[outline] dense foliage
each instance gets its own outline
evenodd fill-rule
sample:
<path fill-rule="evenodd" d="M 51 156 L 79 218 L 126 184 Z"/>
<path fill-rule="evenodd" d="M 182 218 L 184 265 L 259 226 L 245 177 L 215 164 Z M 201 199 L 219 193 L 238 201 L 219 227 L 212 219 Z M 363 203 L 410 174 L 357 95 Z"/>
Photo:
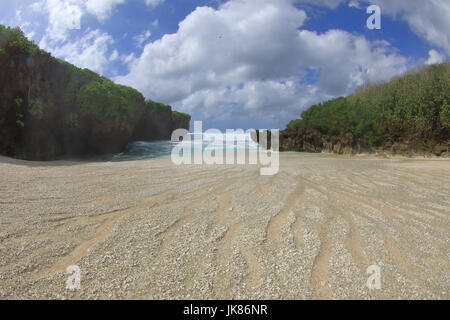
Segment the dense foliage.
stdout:
<path fill-rule="evenodd" d="M 38 59 L 40 55 L 48 57 L 50 62 L 64 66 L 61 73 L 57 75 L 58 79 L 49 78 L 44 81 L 37 79 L 38 83 L 32 84 L 24 96 L 15 97 L 15 99 L 26 103 L 28 112 L 37 117 L 42 117 L 45 110 L 44 96 L 46 91 L 60 87 L 64 88 L 64 105 L 73 110 L 66 119 L 68 124 L 77 125 L 75 120 L 87 116 L 97 123 L 105 119 L 111 120 L 120 128 L 124 130 L 133 113 L 137 112 L 136 107 L 144 99 L 141 93 L 134 89 L 116 84 L 109 80 L 87 69 L 80 69 L 57 58 L 51 57 L 32 42 L 26 39 L 19 28 L 6 28 L 0 25 L 0 54 L 9 55 L 9 66 L 16 66 L 22 57 Z M 3 72 L 8 71 L 2 68 Z M 51 83 L 57 81 L 60 83 Z"/>
<path fill-rule="evenodd" d="M 148 108 L 149 108 L 151 112 L 158 112 L 170 110 L 168 111 L 172 112 L 171 106 L 161 103 L 156 102 L 151 100 L 146 100 L 146 104 Z"/>
<path fill-rule="evenodd" d="M 189 114 L 183 113 L 176 111 L 172 111 L 172 116 L 174 120 L 185 119 L 189 119 L 190 121 L 191 117 Z"/>
<path fill-rule="evenodd" d="M 295 129 L 304 126 L 317 129 L 323 134 L 336 135 L 352 133 L 360 144 L 371 146 L 379 145 L 387 140 L 395 141 L 409 139 L 433 139 L 437 140 L 448 139 L 450 130 L 450 63 L 446 63 L 438 65 L 433 65 L 397 78 L 388 83 L 365 86 L 352 95 L 331 100 L 311 107 L 301 114 L 301 119 L 291 121 L 288 125 L 288 129 Z"/>
<path fill-rule="evenodd" d="M 37 45 L 25 38 L 23 33 L 20 28 L 14 28 L 6 27 L 0 24 L 0 54 L 7 54 L 11 55 L 24 54 L 34 55 L 40 51 L 42 52 Z"/>
<path fill-rule="evenodd" d="M 67 102 L 76 104 L 80 106 L 80 112 L 81 116 L 89 114 L 94 118 L 99 120 L 106 117 L 113 120 L 116 125 L 123 131 L 129 122 L 138 111 L 139 104 L 144 99 L 141 93 L 132 88 L 118 85 L 105 78 L 99 77 L 88 70 L 82 70 L 82 72 L 77 74 L 73 74 L 72 79 L 67 88 L 66 93 Z"/>
<path fill-rule="evenodd" d="M 287 128 L 288 129 L 297 129 L 301 127 L 302 121 L 301 119 L 295 119 L 297 120 L 293 120 L 288 123 Z"/>
<path fill-rule="evenodd" d="M 0 131 L 2 138 L 0 142 L 0 154 L 29 159 L 51 159 L 63 154 L 83 155 L 92 153 L 97 154 L 122 151 L 125 144 L 135 139 L 143 140 L 168 139 L 175 124 L 189 127 L 190 116 L 171 111 L 171 107 L 151 100 L 145 101 L 143 95 L 135 89 L 117 84 L 87 69 L 81 69 L 52 56 L 27 39 L 19 28 L 8 28 L 0 25 Z"/>

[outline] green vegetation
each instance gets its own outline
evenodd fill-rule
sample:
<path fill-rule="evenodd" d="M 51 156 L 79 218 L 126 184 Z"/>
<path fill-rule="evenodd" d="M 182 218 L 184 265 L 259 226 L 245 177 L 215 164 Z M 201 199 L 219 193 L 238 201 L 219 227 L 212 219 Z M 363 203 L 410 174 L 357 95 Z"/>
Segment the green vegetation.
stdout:
<path fill-rule="evenodd" d="M 18 107 L 20 107 L 22 105 L 23 101 L 24 100 L 20 97 L 16 97 L 15 102 Z"/>
<path fill-rule="evenodd" d="M 121 130 L 125 130 L 130 120 L 138 110 L 138 106 L 143 104 L 144 98 L 141 93 L 134 89 L 126 86 L 118 85 L 88 69 L 79 69 L 68 63 L 56 58 L 51 59 L 61 65 L 65 66 L 65 71 L 64 78 L 69 80 L 64 89 L 64 95 L 63 99 L 65 103 L 76 107 L 71 114 L 70 124 L 74 118 L 88 117 L 92 119 L 97 123 L 106 120 L 111 121 Z M 51 87 L 51 84 L 47 82 L 44 86 Z"/>
<path fill-rule="evenodd" d="M 41 118 L 43 113 L 43 104 L 41 99 L 39 98 L 35 98 L 37 99 L 31 99 L 29 102 L 29 112 L 34 116 L 38 118 Z"/>
<path fill-rule="evenodd" d="M 103 118 L 108 118 L 113 120 L 116 126 L 118 126 L 121 130 L 125 130 L 128 120 L 131 119 L 136 111 L 137 104 L 145 98 L 136 90 L 128 87 L 117 85 L 110 81 L 104 78 L 100 78 L 83 85 L 80 89 L 76 99 L 79 103 L 81 107 L 81 114 L 91 116 L 98 121 Z"/>
<path fill-rule="evenodd" d="M 46 79 L 35 79 L 40 82 L 33 83 L 30 89 L 25 95 L 25 101 L 21 100 L 19 104 L 25 103 L 27 111 L 34 116 L 40 118 L 46 115 L 47 102 L 45 97 L 49 91 L 62 89 L 64 107 L 70 110 L 70 116 L 66 117 L 65 123 L 69 123 L 74 127 L 77 119 L 88 118 L 99 124 L 105 121 L 112 124 L 121 130 L 125 130 L 133 117 L 140 112 L 138 108 L 144 105 L 144 98 L 141 93 L 132 88 L 116 84 L 88 69 L 80 69 L 67 62 L 51 56 L 32 42 L 26 39 L 22 31 L 18 28 L 7 28 L 0 25 L 0 42 L 1 54 L 6 55 L 11 68 L 15 68 L 18 63 L 24 60 L 21 56 L 40 56 L 46 58 L 50 64 L 53 64 L 54 74 Z M 149 100 L 146 104 L 154 110 L 161 108 L 171 108 L 169 106 Z M 56 76 L 59 83 L 54 83 Z"/>
<path fill-rule="evenodd" d="M 23 120 L 22 120 L 24 116 L 22 116 L 24 115 L 20 113 L 16 113 L 16 124 L 21 127 L 24 128 L 24 124 Z"/>
<path fill-rule="evenodd" d="M 161 103 L 156 102 L 151 100 L 146 100 L 146 105 L 150 110 L 152 112 L 171 111 L 172 109 L 172 107 L 168 105 Z"/>
<path fill-rule="evenodd" d="M 318 129 L 322 134 L 335 135 L 352 133 L 360 144 L 370 146 L 379 145 L 388 139 L 394 141 L 401 139 L 433 139 L 438 140 L 443 137 L 449 137 L 450 123 L 450 63 L 438 64 L 405 75 L 397 78 L 388 83 L 382 83 L 361 88 L 355 93 L 347 97 L 341 97 L 311 107 L 301 114 L 301 119 L 291 121 L 288 125 L 288 129 L 296 129 L 302 126 Z"/>
<path fill-rule="evenodd" d="M 40 50 L 38 46 L 31 41 L 26 38 L 20 28 L 14 28 L 6 27 L 0 24 L 0 46 L 1 48 L 0 53 L 4 55 L 7 51 L 11 55 L 25 54 L 32 55 L 36 54 Z"/>
<path fill-rule="evenodd" d="M 172 116 L 174 120 L 183 119 L 188 119 L 189 122 L 191 120 L 191 116 L 188 114 L 176 111 L 173 111 L 172 114 Z"/>
<path fill-rule="evenodd" d="M 188 122 L 191 120 L 191 116 L 189 114 L 183 113 L 176 111 L 172 111 L 172 106 L 161 103 L 155 102 L 151 100 L 146 100 L 146 105 L 149 109 L 152 115 L 153 114 L 166 114 L 170 117 L 171 117 L 172 121 L 185 120 Z"/>
<path fill-rule="evenodd" d="M 66 117 L 65 121 L 65 125 L 71 128 L 77 128 L 79 124 L 78 119 L 78 115 L 75 113 L 71 113 Z"/>
<path fill-rule="evenodd" d="M 165 139 L 170 136 L 174 122 L 170 106 L 150 100 L 146 101 L 141 93 L 132 88 L 117 84 L 88 69 L 80 69 L 69 63 L 52 56 L 27 39 L 19 28 L 9 28 L 0 25 L 0 106 L 0 154 L 34 160 L 49 160 L 68 153 L 75 155 L 113 153 L 122 151 L 126 144 L 136 139 L 148 140 L 157 139 Z M 191 117 L 180 113 L 174 113 L 175 117 Z"/>
<path fill-rule="evenodd" d="M 287 128 L 288 129 L 299 129 L 301 127 L 302 121 L 303 120 L 298 119 L 297 120 L 293 120 L 288 123 Z"/>

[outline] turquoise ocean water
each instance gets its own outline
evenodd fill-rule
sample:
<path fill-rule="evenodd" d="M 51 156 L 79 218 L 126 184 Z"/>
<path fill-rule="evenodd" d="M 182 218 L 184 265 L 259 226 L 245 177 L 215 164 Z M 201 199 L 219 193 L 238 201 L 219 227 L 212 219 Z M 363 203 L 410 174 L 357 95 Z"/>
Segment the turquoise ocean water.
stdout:
<path fill-rule="evenodd" d="M 114 162 L 139 160 L 156 158 L 170 156 L 174 147 L 184 147 L 187 149 L 191 148 L 191 152 L 210 152 L 222 149 L 224 152 L 230 149 L 236 150 L 241 149 L 249 150 L 258 148 L 258 145 L 251 139 L 249 134 L 235 134 L 231 135 L 223 134 L 190 134 L 191 141 L 186 140 L 181 142 L 161 141 L 148 142 L 140 141 L 134 142 L 129 144 L 124 152 L 116 155 L 111 156 L 108 160 Z"/>

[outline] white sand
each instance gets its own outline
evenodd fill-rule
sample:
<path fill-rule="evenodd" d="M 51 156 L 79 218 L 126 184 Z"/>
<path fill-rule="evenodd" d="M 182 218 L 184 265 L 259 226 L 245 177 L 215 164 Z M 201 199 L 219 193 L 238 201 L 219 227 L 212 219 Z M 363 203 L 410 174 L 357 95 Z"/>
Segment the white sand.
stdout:
<path fill-rule="evenodd" d="M 309 299 L 325 298 L 344 299 L 450 299 L 450 160 L 400 159 L 386 160 L 364 156 L 349 158 L 328 155 L 282 154 L 280 174 L 273 176 L 260 176 L 258 166 L 218 167 L 175 167 L 168 159 L 115 163 L 36 163 L 0 158 L 0 299 L 35 298 L 69 299 L 118 298 L 145 299 L 151 296 L 156 299 Z M 75 292 L 66 289 L 66 267 L 77 264 L 81 269 L 81 288 Z M 380 265 L 382 290 L 369 290 L 366 286 L 368 266 Z"/>

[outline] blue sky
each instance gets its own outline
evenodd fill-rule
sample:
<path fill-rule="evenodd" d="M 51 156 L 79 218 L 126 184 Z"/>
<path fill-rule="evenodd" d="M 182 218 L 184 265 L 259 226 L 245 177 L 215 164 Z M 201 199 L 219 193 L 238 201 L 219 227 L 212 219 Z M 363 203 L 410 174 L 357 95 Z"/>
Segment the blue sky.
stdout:
<path fill-rule="evenodd" d="M 363 84 L 388 80 L 412 68 L 447 60 L 450 53 L 450 1 L 442 0 L 421 1 L 417 0 L 375 0 L 370 2 L 351 0 L 201 0 L 33 0 L 13 1 L 0 0 L 0 23 L 12 26 L 21 26 L 27 36 L 52 54 L 81 67 L 87 67 L 117 82 L 137 88 L 148 98 L 170 104 L 176 109 L 192 114 L 194 120 L 204 120 L 204 128 L 283 128 L 290 119 L 297 118 L 301 112 L 311 105 L 334 97 L 348 94 Z M 369 30 L 366 26 L 368 15 L 365 10 L 371 3 L 381 7 L 381 30 Z"/>

